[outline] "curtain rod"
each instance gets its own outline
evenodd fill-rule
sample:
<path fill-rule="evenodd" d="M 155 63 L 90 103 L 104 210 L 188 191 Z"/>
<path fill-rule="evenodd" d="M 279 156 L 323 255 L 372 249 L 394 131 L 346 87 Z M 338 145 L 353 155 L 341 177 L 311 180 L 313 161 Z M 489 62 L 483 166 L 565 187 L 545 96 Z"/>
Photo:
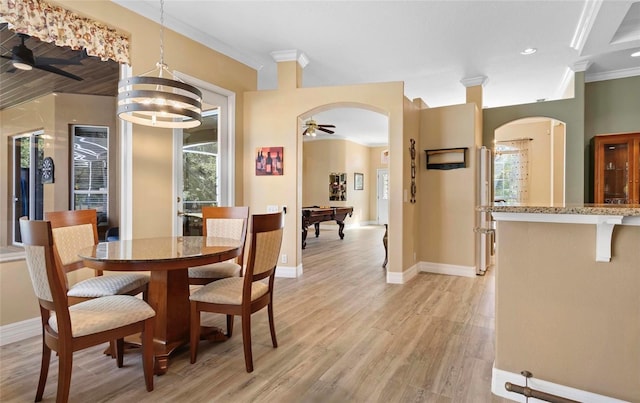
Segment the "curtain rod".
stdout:
<path fill-rule="evenodd" d="M 496 141 L 496 143 L 501 143 L 517 141 L 522 141 L 524 140 L 531 141 L 535 140 L 532 138 L 520 138 L 516 139 L 504 140 Z"/>

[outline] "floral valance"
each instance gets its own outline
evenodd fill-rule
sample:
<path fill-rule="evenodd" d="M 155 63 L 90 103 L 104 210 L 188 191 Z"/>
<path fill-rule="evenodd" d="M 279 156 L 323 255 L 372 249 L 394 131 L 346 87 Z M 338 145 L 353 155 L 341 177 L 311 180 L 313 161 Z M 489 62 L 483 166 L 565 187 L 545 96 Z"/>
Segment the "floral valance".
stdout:
<path fill-rule="evenodd" d="M 111 59 L 117 62 L 129 64 L 129 39 L 113 29 L 60 7 L 51 5 L 42 0 L 0 0 L 0 22 L 8 22 L 16 32 L 30 35 L 46 42 L 53 43 L 59 46 L 68 46 L 75 50 L 85 49 L 88 55 L 100 57 L 104 61 Z"/>

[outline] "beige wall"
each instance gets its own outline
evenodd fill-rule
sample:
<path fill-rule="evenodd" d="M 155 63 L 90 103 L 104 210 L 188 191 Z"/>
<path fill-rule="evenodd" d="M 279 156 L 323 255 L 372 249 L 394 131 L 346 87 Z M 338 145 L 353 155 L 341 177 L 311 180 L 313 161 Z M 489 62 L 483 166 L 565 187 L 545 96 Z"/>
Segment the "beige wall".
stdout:
<path fill-rule="evenodd" d="M 418 260 L 424 262 L 475 267 L 475 232 L 476 220 L 477 158 L 479 137 L 478 111 L 474 103 L 455 106 L 425 109 L 420 112 L 420 133 L 417 168 L 418 174 L 418 199 L 419 215 Z M 467 167 L 453 170 L 426 170 L 425 149 L 467 147 Z"/>
<path fill-rule="evenodd" d="M 153 235 L 171 235 L 174 221 L 172 210 L 174 206 L 172 177 L 173 141 L 171 130 L 145 127 L 133 125 L 133 214 L 133 237 L 143 237 Z M 236 94 L 235 127 L 236 160 L 235 195 L 236 204 L 243 204 L 244 136 L 244 92 L 257 89 L 257 72 L 251 68 L 171 30 L 164 29 L 164 58 L 170 69 L 225 89 Z M 159 25 L 112 2 L 103 0 L 95 1 L 80 1 L 73 0 L 58 2 L 64 7 L 128 33 L 132 42 L 130 52 L 133 75 L 152 70 L 159 59 Z"/>
<path fill-rule="evenodd" d="M 149 128 L 133 125 L 133 213 L 133 237 L 170 235 L 172 228 L 172 179 L 173 140 L 169 130 Z M 235 130 L 236 156 L 236 204 L 243 204 L 244 136 L 244 92 L 257 89 L 257 72 L 251 68 L 170 30 L 164 29 L 165 62 L 172 69 L 236 93 Z M 68 138 L 68 124 L 75 122 L 69 112 L 96 112 L 98 108 L 89 108 L 82 105 L 70 106 L 62 101 L 64 120 L 55 123 L 53 95 L 43 98 L 40 106 L 23 104 L 17 109 L 1 111 L 0 162 L 0 211 L 8 211 L 8 178 L 7 143 L 9 134 L 44 128 L 46 133 L 53 133 L 56 139 L 44 154 L 53 156 L 56 164 L 56 184 L 45 186 L 45 209 L 68 209 L 68 179 L 63 177 L 68 171 L 68 158 L 64 156 Z M 151 21 L 109 1 L 57 1 L 61 6 L 130 34 L 131 42 L 131 59 L 133 74 L 139 74 L 152 69 L 159 58 L 159 26 Z M 0 325 L 37 317 L 36 302 L 30 303 L 24 298 L 20 299 L 23 303 L 17 306 L 13 303 L 16 299 L 8 299 L 12 293 L 3 292 L 0 298 L 1 310 Z M 10 285 L 16 290 L 31 290 L 29 281 L 24 275 L 26 268 L 24 261 L 3 263 L 0 269 L 3 285 Z M 4 315 L 4 308 L 12 305 L 13 313 L 11 317 Z M 8 217 L 2 213 L 2 228 L 6 228 Z M 77 121 L 89 124 L 96 121 L 82 118 Z M 43 103 L 51 105 L 40 111 Z M 114 130 L 109 133 L 113 136 L 118 133 Z M 113 121 L 114 112 L 110 112 L 110 117 Z"/>
<path fill-rule="evenodd" d="M 596 225 L 505 222 L 497 222 L 496 316 L 496 347 L 495 368 L 518 374 L 522 369 L 532 372 L 535 378 L 628 401 L 640 401 L 640 359 L 640 294 L 637 289 L 640 282 L 640 227 L 616 225 L 613 234 L 611 263 L 595 263 Z"/>
<path fill-rule="evenodd" d="M 55 183 L 44 185 L 44 212 L 70 209 L 69 163 L 71 159 L 70 138 L 70 125 L 74 124 L 85 125 L 108 126 L 110 137 L 110 163 L 112 164 L 110 190 L 110 222 L 117 222 L 117 162 L 118 138 L 115 128 L 115 99 L 111 97 L 69 94 L 46 95 L 45 96 L 17 106 L 0 111 L 0 139 L 3 144 L 0 148 L 1 160 L 7 162 L 2 164 L 0 191 L 2 195 L 2 229 L 3 245 L 10 244 L 11 218 L 12 213 L 9 190 L 12 158 L 9 154 L 11 143 L 11 136 L 43 129 L 45 138 L 45 155 L 53 158 L 55 166 Z M 0 264 L 0 280 L 2 284 L 0 299 L 0 326 L 38 316 L 37 305 L 24 260 Z M 91 273 L 79 272 L 71 276 L 72 282 L 85 278 Z M 16 300 L 25 301 L 25 303 L 15 304 Z M 22 296 L 16 299 L 16 293 Z"/>
<path fill-rule="evenodd" d="M 336 139 L 332 140 L 303 141 L 303 152 L 302 165 L 303 169 L 302 182 L 302 206 L 309 206 L 315 205 L 324 206 L 350 206 L 354 208 L 353 215 L 345 221 L 346 225 L 365 223 L 370 220 L 370 210 L 369 210 L 371 194 L 376 188 L 372 189 L 367 180 L 371 178 L 370 165 L 370 155 L 368 147 L 346 140 Z M 329 173 L 347 173 L 347 201 L 329 201 Z M 354 172 L 364 173 L 365 182 L 362 190 L 354 190 Z"/>
<path fill-rule="evenodd" d="M 563 204 L 565 200 L 565 156 L 566 128 L 564 123 L 556 122 L 554 121 L 552 125 L 552 175 L 552 202 L 555 204 Z"/>
<path fill-rule="evenodd" d="M 315 112 L 341 106 L 357 106 L 383 113 L 389 117 L 390 148 L 392 157 L 390 162 L 391 190 L 392 197 L 390 201 L 389 271 L 401 272 L 406 268 L 402 253 L 403 228 L 402 213 L 404 204 L 402 197 L 403 180 L 402 176 L 403 158 L 403 86 L 401 82 L 334 87 L 310 88 L 296 88 L 298 77 L 279 78 L 280 85 L 286 87 L 279 90 L 247 92 L 245 96 L 244 122 L 246 133 L 244 148 L 245 173 L 244 190 L 245 201 L 253 213 L 265 213 L 267 205 L 287 205 L 290 213 L 287 217 L 281 253 L 291 256 L 289 265 L 299 266 L 301 262 L 301 223 L 300 210 L 303 205 L 302 190 L 302 168 L 303 152 L 302 137 L 299 129 L 301 121 Z M 255 176 L 253 170 L 256 148 L 268 146 L 284 146 L 284 175 L 275 177 Z M 279 74 L 296 74 L 296 69 L 279 68 Z M 281 62 L 287 64 L 296 62 Z"/>

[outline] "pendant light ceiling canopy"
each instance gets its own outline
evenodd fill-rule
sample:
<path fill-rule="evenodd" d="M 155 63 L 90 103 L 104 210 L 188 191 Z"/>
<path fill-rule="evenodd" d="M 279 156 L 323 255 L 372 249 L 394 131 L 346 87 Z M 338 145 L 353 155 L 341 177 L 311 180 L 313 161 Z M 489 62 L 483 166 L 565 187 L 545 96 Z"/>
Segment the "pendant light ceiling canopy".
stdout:
<path fill-rule="evenodd" d="M 163 35 L 164 31 L 164 0 L 160 0 L 160 23 L 161 27 L 160 36 L 160 61 L 156 64 L 156 68 L 139 76 L 122 79 L 118 82 L 117 115 L 122 119 L 137 124 L 165 128 L 191 128 L 199 126 L 202 122 L 201 111 L 201 103 L 202 95 L 199 89 L 184 82 L 170 72 L 164 61 Z"/>

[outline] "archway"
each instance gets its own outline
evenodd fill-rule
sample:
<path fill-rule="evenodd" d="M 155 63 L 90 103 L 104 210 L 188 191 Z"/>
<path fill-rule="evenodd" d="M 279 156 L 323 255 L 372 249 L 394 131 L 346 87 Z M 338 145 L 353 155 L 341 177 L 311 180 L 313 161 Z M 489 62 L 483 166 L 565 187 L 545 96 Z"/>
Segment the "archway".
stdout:
<path fill-rule="evenodd" d="M 497 128 L 494 133 L 494 153 L 493 180 L 494 200 L 515 203 L 523 203 L 539 205 L 565 204 L 566 140 L 566 124 L 561 121 L 543 116 L 518 119 L 507 123 Z"/>
<path fill-rule="evenodd" d="M 346 229 L 357 227 L 381 232 L 381 236 L 367 242 L 362 248 L 382 248 L 382 237 L 383 229 L 378 212 L 378 204 L 383 201 L 378 199 L 378 183 L 377 176 L 380 170 L 388 172 L 388 160 L 380 158 L 384 153 L 388 154 L 389 140 L 389 127 L 388 116 L 372 106 L 349 103 L 335 103 L 316 107 L 300 115 L 298 119 L 301 134 L 305 123 L 311 118 L 319 124 L 328 124 L 336 126 L 333 135 L 318 131 L 315 136 L 302 136 L 302 160 L 299 168 L 302 208 L 313 206 L 353 207 L 353 214 L 344 221 Z M 317 247 L 320 243 L 333 241 L 337 238 L 335 222 L 322 222 L 319 227 L 325 230 L 317 240 L 311 234 L 307 239 L 309 248 Z M 338 175 L 345 180 L 334 184 L 340 187 L 340 197 L 333 197 L 330 178 Z M 388 216 L 388 199 L 385 204 L 385 216 Z"/>

